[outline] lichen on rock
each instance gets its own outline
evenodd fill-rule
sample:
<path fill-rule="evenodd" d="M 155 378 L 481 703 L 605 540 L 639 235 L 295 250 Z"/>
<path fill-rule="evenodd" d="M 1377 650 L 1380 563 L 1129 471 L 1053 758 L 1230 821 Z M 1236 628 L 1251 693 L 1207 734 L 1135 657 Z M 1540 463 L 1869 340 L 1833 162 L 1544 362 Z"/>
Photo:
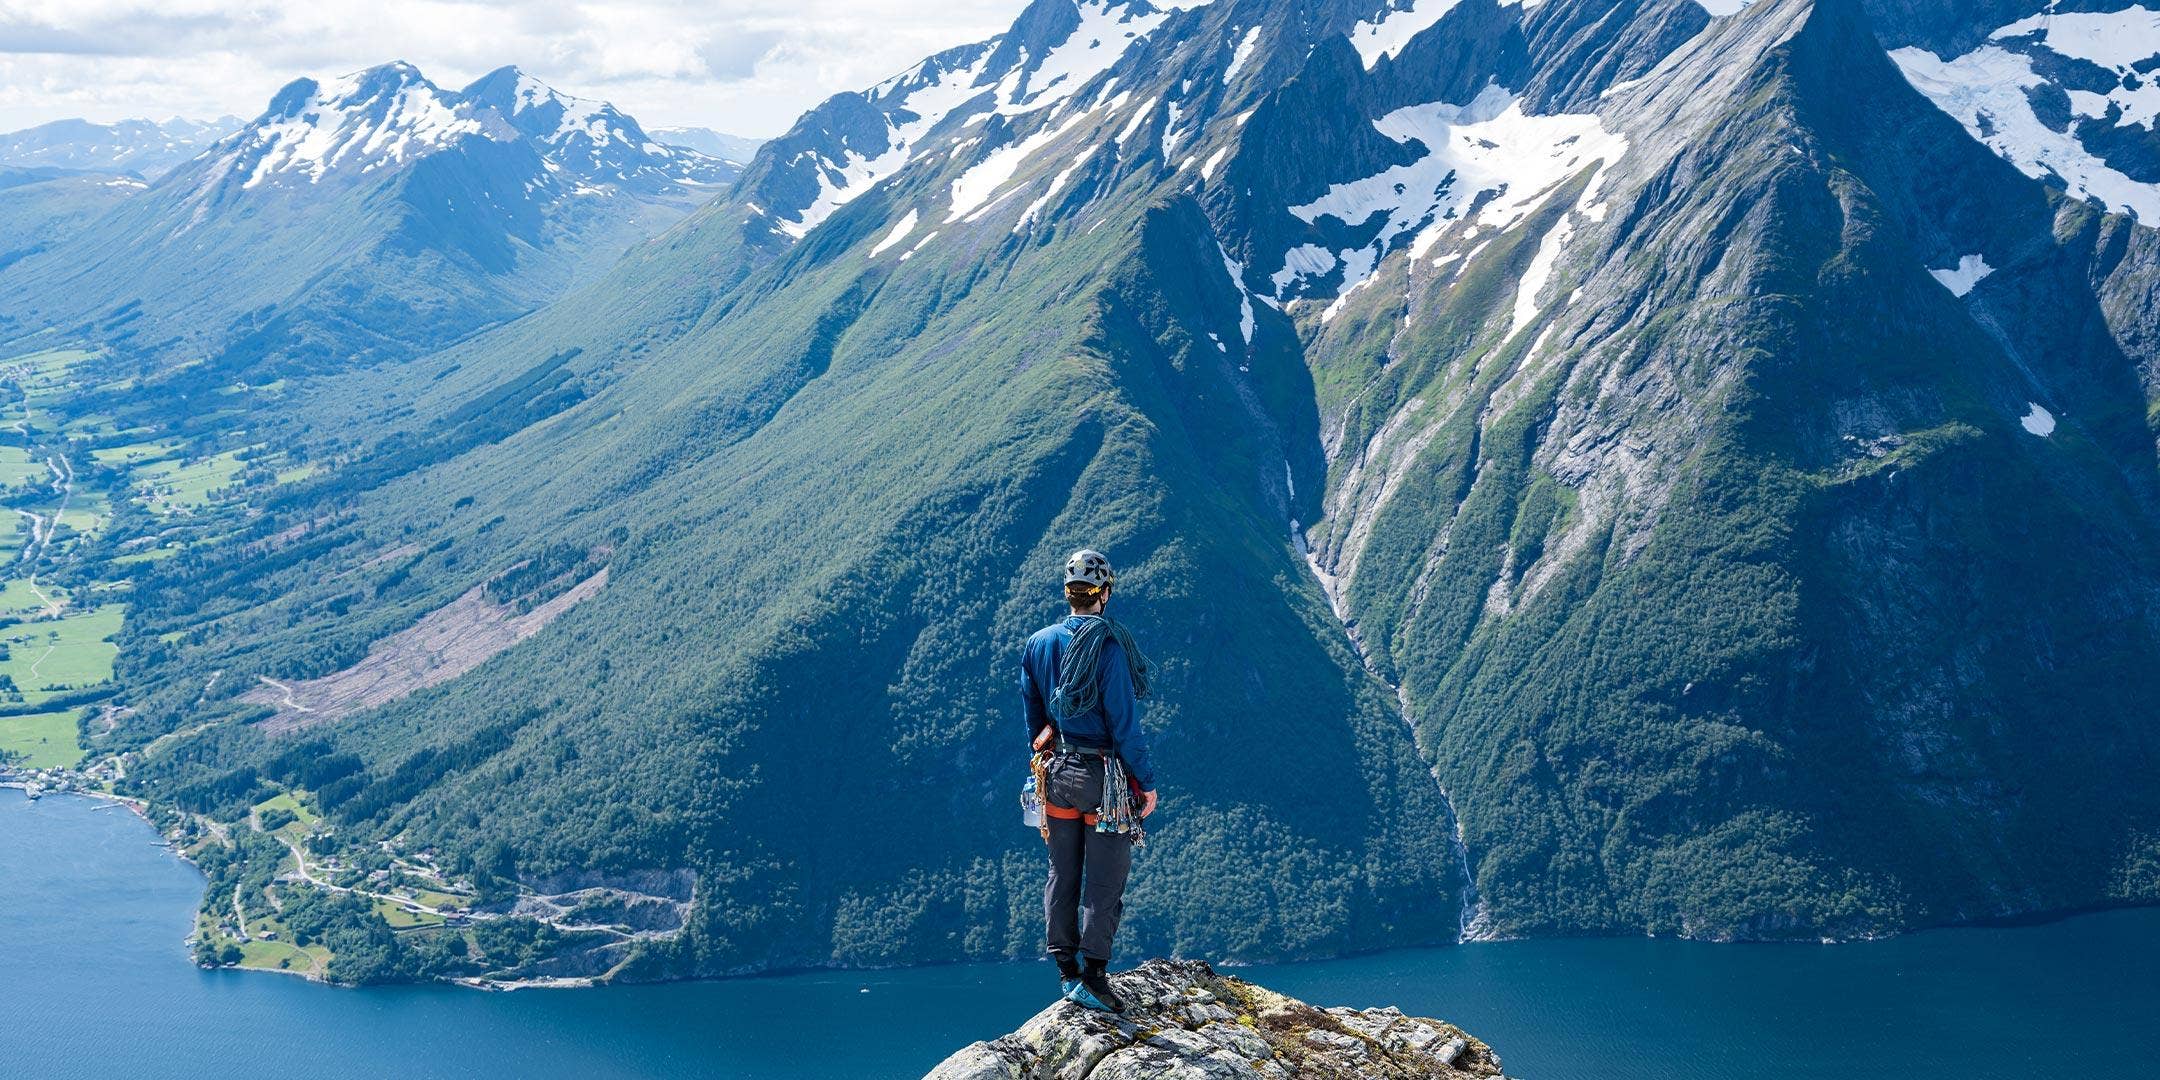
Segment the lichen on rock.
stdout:
<path fill-rule="evenodd" d="M 1206 962 L 1154 959 L 1111 979 L 1128 1007 L 1123 1014 L 1108 1014 L 1063 1001 L 1045 1009 L 1012 1034 L 964 1047 L 933 1069 L 924 1080 L 1291 1080 L 1295 1078 L 1369 1078 L 1395 1080 L 1500 1076 L 1500 1061 L 1488 1046 L 1451 1025 L 1437 1020 L 1408 1017 L 1395 1008 L 1319 1008 L 1232 977 L 1218 975 Z"/>

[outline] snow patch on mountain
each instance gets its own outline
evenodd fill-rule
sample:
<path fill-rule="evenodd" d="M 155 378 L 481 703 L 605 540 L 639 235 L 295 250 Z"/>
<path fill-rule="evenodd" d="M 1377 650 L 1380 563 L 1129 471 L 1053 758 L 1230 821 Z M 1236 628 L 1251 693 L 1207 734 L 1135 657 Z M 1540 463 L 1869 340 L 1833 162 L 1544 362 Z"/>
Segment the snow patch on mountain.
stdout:
<path fill-rule="evenodd" d="M 2026 91 L 2049 81 L 2035 71 L 2029 57 L 1992 43 L 1949 61 L 1918 47 L 1901 48 L 1890 54 L 1910 84 L 1963 125 L 1971 135 L 2030 176 L 2045 180 L 2052 177 L 2074 197 L 2096 200 L 2114 211 L 2130 214 L 2147 224 L 2160 225 L 2160 186 L 2138 182 L 2108 164 L 2085 147 L 2071 130 L 2055 130 L 2039 118 Z"/>
<path fill-rule="evenodd" d="M 280 173 L 293 173 L 317 184 L 331 169 L 350 164 L 365 172 L 396 165 L 436 151 L 466 135 L 504 136 L 479 117 L 460 110 L 448 96 L 409 68 L 392 66 L 386 79 L 382 68 L 352 74 L 315 88 L 278 118 L 248 130 L 219 145 L 232 145 L 232 165 L 250 157 L 253 162 L 243 188 L 256 188 Z"/>
<path fill-rule="evenodd" d="M 1332 252 L 1313 244 L 1302 244 L 1285 253 L 1283 267 L 1270 276 L 1275 296 L 1279 298 L 1294 282 L 1305 277 L 1323 277 L 1334 270 L 1341 262 Z"/>
<path fill-rule="evenodd" d="M 1627 152 L 1627 139 L 1606 130 L 1592 114 L 1528 115 L 1511 92 L 1491 84 L 1466 106 L 1439 102 L 1401 108 L 1373 121 L 1376 131 L 1400 144 L 1420 144 L 1426 152 L 1416 160 L 1361 179 L 1334 184 L 1318 200 L 1288 209 L 1308 224 L 1330 219 L 1354 227 L 1383 214 L 1386 220 L 1367 246 L 1316 256 L 1310 251 L 1292 250 L 1275 278 L 1278 299 L 1299 281 L 1346 268 L 1338 295 L 1346 295 L 1376 268 L 1381 258 L 1406 243 L 1419 258 L 1441 234 L 1460 228 L 1465 241 L 1486 230 L 1503 231 L 1525 218 L 1556 185 L 1594 162 L 1613 163 Z M 1482 198 L 1484 202 L 1470 219 L 1462 216 Z"/>
<path fill-rule="evenodd" d="M 1254 25 L 1243 37 L 1234 49 L 1231 60 L 1224 72 L 1222 80 L 1225 85 L 1229 84 L 1248 61 L 1257 47 L 1262 30 L 1261 25 Z"/>
<path fill-rule="evenodd" d="M 987 69 L 990 52 L 986 47 L 965 67 L 945 68 L 930 59 L 874 88 L 868 97 L 885 114 L 884 146 L 870 153 L 843 144 L 836 159 L 811 150 L 800 151 L 789 166 L 810 168 L 819 188 L 813 198 L 791 218 L 783 216 L 778 223 L 784 233 L 799 239 L 840 208 L 901 169 L 918 154 L 920 140 L 944 121 L 955 109 L 983 95 L 979 84 Z"/>
<path fill-rule="evenodd" d="M 1574 214 L 1563 217 L 1546 232 L 1537 251 L 1521 277 L 1511 313 L 1510 336 L 1520 332 L 1533 322 L 1541 309 L 1538 298 L 1550 280 L 1560 255 L 1572 237 L 1574 229 Z"/>
<path fill-rule="evenodd" d="M 2120 73 L 2130 73 L 2136 65 L 2160 54 L 2160 12 L 2136 5 L 2116 12 L 2046 12 L 2003 26 L 1989 35 L 1992 41 L 2036 35 L 2045 47 L 2059 54 L 2086 60 Z"/>
<path fill-rule="evenodd" d="M 1009 182 L 1021 165 L 1037 152 L 1062 136 L 1090 114 L 1085 112 L 1076 112 L 1056 127 L 1044 127 L 1017 142 L 994 150 L 952 182 L 950 188 L 951 208 L 946 220 L 950 222 L 969 217 L 979 209 L 986 209 L 993 196 Z"/>
<path fill-rule="evenodd" d="M 1366 69 L 1370 70 L 1384 57 L 1393 58 L 1415 37 L 1436 23 L 1458 4 L 1460 0 L 1393 0 L 1392 4 L 1370 19 L 1358 22 L 1348 33 L 1349 39 L 1358 52 Z"/>
<path fill-rule="evenodd" d="M 1153 116 L 1158 99 L 1151 96 L 1135 110 L 1126 125 L 1116 136 L 1115 141 L 1122 152 L 1124 146 L 1143 124 Z"/>
<path fill-rule="evenodd" d="M 2056 419 L 2051 412 L 2036 402 L 2028 402 L 2029 411 L 2021 418 L 2021 425 L 2028 433 L 2044 438 L 2050 436 L 2056 427 Z"/>
<path fill-rule="evenodd" d="M 1067 167 L 1056 174 L 1043 193 L 1026 207 L 1013 227 L 1013 233 L 1020 233 L 1036 222 L 1049 203 L 1063 190 L 1072 174 L 1088 161 L 1100 147 L 1090 146 L 1079 153 Z"/>
<path fill-rule="evenodd" d="M 1081 22 L 1063 42 L 1047 51 L 1037 65 L 1016 67 L 1000 87 L 999 112 L 1010 114 L 1026 113 L 1063 101 L 1115 64 L 1133 44 L 1149 35 L 1169 14 L 1129 0 L 1085 0 L 1076 5 Z"/>
<path fill-rule="evenodd" d="M 1243 268 L 1218 241 L 1217 248 L 1225 269 L 1240 298 L 1240 330 L 1247 348 L 1251 346 L 1256 328 L 1256 319 L 1250 292 L 1244 281 Z"/>
<path fill-rule="evenodd" d="M 613 133 L 599 118 L 606 106 L 602 103 L 559 93 L 527 75 L 519 73 L 513 98 L 515 113 L 555 106 L 562 110 L 552 139 L 559 140 L 580 132 L 603 145 L 613 140 Z"/>
<path fill-rule="evenodd" d="M 1169 15 L 1136 0 L 1084 0 L 1075 4 L 1079 24 L 1062 41 L 1033 57 L 1022 47 L 1011 64 L 993 69 L 1003 37 L 931 58 L 871 89 L 864 97 L 886 121 L 881 146 L 868 139 L 861 148 L 842 139 L 836 150 L 800 150 L 788 166 L 810 169 L 818 187 L 810 202 L 790 216 L 783 211 L 778 222 L 784 233 L 799 239 L 848 202 L 905 168 L 927 149 L 925 140 L 966 105 L 980 110 L 961 123 L 962 127 L 997 114 L 1016 118 L 1064 103 L 1110 68 Z M 1007 180 L 1027 154 L 1013 155 L 1009 147 L 994 152 L 954 186 L 956 200 L 976 209 Z M 1042 144 L 1030 143 L 1028 153 Z"/>
<path fill-rule="evenodd" d="M 919 221 L 919 212 L 912 209 L 871 249 L 870 255 L 874 257 L 893 246 L 910 234 Z"/>
<path fill-rule="evenodd" d="M 1989 265 L 1982 254 L 1976 253 L 1962 256 L 1957 265 L 1949 268 L 1930 268 L 1929 273 L 1957 297 L 1962 298 L 1968 295 L 1977 284 L 1994 272 L 1994 268 Z"/>
<path fill-rule="evenodd" d="M 2150 77 L 2156 73 L 2149 62 L 2160 56 L 2160 11 L 2135 6 L 2116 12 L 2071 12 L 2036 16 L 2004 26 L 1990 34 L 1991 40 L 2017 45 L 2022 38 L 2059 55 L 2089 62 L 2114 73 L 2118 83 L 2104 93 L 2081 87 L 2064 87 L 2075 115 L 2093 119 L 2106 119 L 2114 110 L 2116 126 L 2142 126 L 2151 131 L 2160 120 L 2160 85 Z M 2144 74 L 2136 70 L 2141 63 L 2148 66 Z"/>
<path fill-rule="evenodd" d="M 153 180 L 244 125 L 240 118 L 228 116 L 214 121 L 194 121 L 176 117 L 162 122 L 136 118 L 101 124 L 79 119 L 60 120 L 0 135 L 0 165 L 31 167 L 49 166 L 87 171 L 132 171 Z"/>

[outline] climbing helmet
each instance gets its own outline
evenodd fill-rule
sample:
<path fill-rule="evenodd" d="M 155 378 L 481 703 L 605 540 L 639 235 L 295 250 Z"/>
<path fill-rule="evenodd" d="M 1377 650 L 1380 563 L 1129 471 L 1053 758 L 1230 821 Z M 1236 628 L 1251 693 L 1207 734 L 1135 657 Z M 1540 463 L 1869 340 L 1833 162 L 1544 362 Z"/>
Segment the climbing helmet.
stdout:
<path fill-rule="evenodd" d="M 1066 562 L 1065 584 L 1081 583 L 1097 587 L 1109 586 L 1114 583 L 1115 574 L 1106 555 L 1092 549 L 1081 549 L 1073 553 Z"/>

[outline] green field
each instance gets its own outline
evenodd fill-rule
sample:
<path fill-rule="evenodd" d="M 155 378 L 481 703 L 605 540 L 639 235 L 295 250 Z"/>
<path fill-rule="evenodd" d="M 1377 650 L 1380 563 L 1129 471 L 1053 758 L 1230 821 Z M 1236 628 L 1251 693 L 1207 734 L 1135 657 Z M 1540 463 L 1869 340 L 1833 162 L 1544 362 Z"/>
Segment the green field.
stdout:
<path fill-rule="evenodd" d="M 63 388 L 68 385 L 71 369 L 81 362 L 95 358 L 98 354 L 92 350 L 72 349 L 54 349 L 0 360 L 0 369 L 19 378 L 20 383 L 26 390 L 41 391 Z"/>
<path fill-rule="evenodd" d="M 169 558 L 179 553 L 181 549 L 177 547 L 161 546 L 148 548 L 117 557 L 111 560 L 114 565 L 129 565 L 153 562 Z"/>
<path fill-rule="evenodd" d="M 124 465 L 152 461 L 170 457 L 180 452 L 181 444 L 171 441 L 141 442 L 93 450 L 90 455 L 97 463 L 107 465 Z"/>
<path fill-rule="evenodd" d="M 9 488 L 17 486 L 27 481 L 38 482 L 49 478 L 50 472 L 44 461 L 23 448 L 14 446 L 0 447 L 0 487 Z"/>
<path fill-rule="evenodd" d="M 121 628 L 124 608 L 119 604 L 111 604 L 58 619 L 14 625 L 3 632 L 10 658 L 0 664 L 0 671 L 10 676 L 29 703 L 44 701 L 65 688 L 83 688 L 110 680 L 118 648 L 110 640 Z"/>
<path fill-rule="evenodd" d="M 0 717 L 0 751 L 24 755 L 23 765 L 33 768 L 62 768 L 74 766 L 84 754 L 78 740 L 78 709 L 60 712 Z"/>
<path fill-rule="evenodd" d="M 463 908 L 468 906 L 474 901 L 472 896 L 454 894 L 428 889 L 416 889 L 411 891 L 415 900 L 427 906 L 439 908 Z"/>
<path fill-rule="evenodd" d="M 55 585 L 39 584 L 34 591 L 30 582 L 24 578 L 11 578 L 0 584 L 0 616 L 26 618 L 48 610 L 50 606 L 46 600 L 39 597 L 39 591 L 53 603 L 57 603 L 64 608 L 67 602 L 67 595 Z"/>
<path fill-rule="evenodd" d="M 99 438 L 108 437 L 119 433 L 113 417 L 94 413 L 71 417 L 62 425 L 61 430 L 65 435 L 89 438 Z M 99 385 L 93 389 L 102 392 L 124 389 L 133 385 L 133 379 Z"/>
<path fill-rule="evenodd" d="M 258 817 L 265 812 L 274 809 L 283 809 L 293 814 L 295 820 L 273 833 L 297 843 L 319 820 L 319 815 L 308 808 L 306 803 L 289 791 L 255 805 L 252 809 Z"/>
<path fill-rule="evenodd" d="M 94 492 L 83 492 L 79 489 L 66 510 L 59 515 L 60 524 L 71 530 L 93 537 L 101 533 L 109 518 L 109 507 L 102 495 Z"/>
<path fill-rule="evenodd" d="M 232 484 L 243 466 L 237 451 L 227 451 L 210 457 L 184 463 L 171 460 L 150 462 L 133 470 L 132 485 L 140 498 L 154 509 L 167 513 L 198 510 L 212 503 L 211 493 Z"/>
<path fill-rule="evenodd" d="M 240 966 L 269 970 L 287 970 L 305 973 L 318 971 L 331 960 L 331 952 L 318 944 L 302 948 L 283 941 L 252 940 L 240 944 L 242 958 Z"/>
<path fill-rule="evenodd" d="M 386 900 L 377 899 L 374 904 L 375 911 L 392 929 L 406 929 L 416 927 L 442 925 L 445 921 L 441 916 L 413 911 Z"/>

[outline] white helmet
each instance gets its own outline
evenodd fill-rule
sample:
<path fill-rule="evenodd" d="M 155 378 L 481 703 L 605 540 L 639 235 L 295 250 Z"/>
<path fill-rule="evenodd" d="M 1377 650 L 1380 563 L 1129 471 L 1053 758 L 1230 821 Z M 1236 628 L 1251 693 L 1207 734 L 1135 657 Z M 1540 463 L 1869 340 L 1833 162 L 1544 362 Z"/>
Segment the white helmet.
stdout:
<path fill-rule="evenodd" d="M 1113 585 L 1115 574 L 1106 555 L 1092 549 L 1082 549 L 1073 553 L 1066 562 L 1065 584 L 1081 583 L 1099 587 Z"/>

